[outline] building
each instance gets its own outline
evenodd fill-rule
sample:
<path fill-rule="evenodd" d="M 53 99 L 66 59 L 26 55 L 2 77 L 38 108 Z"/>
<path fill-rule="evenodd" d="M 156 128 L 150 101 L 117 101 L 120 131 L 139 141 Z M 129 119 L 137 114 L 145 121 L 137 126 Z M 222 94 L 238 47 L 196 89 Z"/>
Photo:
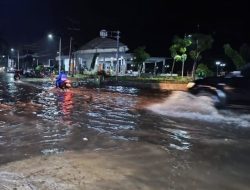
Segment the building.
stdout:
<path fill-rule="evenodd" d="M 70 67 L 69 64 L 69 56 L 62 55 L 61 58 L 61 70 L 62 68 L 65 72 L 69 72 L 70 69 L 68 68 Z M 57 56 L 56 59 L 56 61 L 60 62 L 59 61 L 59 56 Z M 48 65 L 51 67 L 51 64 Z"/>
<path fill-rule="evenodd" d="M 103 38 L 99 37 L 92 40 L 86 44 L 81 47 L 78 51 L 74 52 L 74 56 L 76 64 L 76 70 L 80 71 L 81 72 L 96 73 L 99 71 L 104 71 L 109 74 L 112 75 L 124 75 L 127 71 L 127 64 L 129 63 L 130 64 L 132 60 L 132 55 L 126 52 L 129 50 L 127 46 L 123 43 L 119 43 L 118 62 L 117 64 L 117 41 L 109 38 Z"/>

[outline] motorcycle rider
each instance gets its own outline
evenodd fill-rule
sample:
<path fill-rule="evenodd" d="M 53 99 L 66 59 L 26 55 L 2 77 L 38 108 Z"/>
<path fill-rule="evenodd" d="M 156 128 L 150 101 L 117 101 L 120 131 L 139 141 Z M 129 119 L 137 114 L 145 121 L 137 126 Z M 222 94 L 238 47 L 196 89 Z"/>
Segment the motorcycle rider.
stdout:
<path fill-rule="evenodd" d="M 14 76 L 14 80 L 18 80 L 19 79 L 20 81 L 21 76 L 20 78 L 20 74 L 19 70 L 16 70 Z"/>
<path fill-rule="evenodd" d="M 61 86 L 63 83 L 63 82 L 67 80 L 67 74 L 63 71 L 65 70 L 61 70 L 61 71 L 57 78 L 56 83 L 56 88 L 61 87 Z"/>

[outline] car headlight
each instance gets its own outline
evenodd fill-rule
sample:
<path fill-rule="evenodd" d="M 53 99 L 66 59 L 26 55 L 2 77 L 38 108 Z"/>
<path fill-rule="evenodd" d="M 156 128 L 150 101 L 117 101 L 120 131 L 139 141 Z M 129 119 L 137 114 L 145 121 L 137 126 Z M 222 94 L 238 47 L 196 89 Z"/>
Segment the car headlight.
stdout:
<path fill-rule="evenodd" d="M 188 89 L 194 87 L 195 85 L 195 83 L 193 82 L 189 82 L 187 85 L 187 87 Z"/>

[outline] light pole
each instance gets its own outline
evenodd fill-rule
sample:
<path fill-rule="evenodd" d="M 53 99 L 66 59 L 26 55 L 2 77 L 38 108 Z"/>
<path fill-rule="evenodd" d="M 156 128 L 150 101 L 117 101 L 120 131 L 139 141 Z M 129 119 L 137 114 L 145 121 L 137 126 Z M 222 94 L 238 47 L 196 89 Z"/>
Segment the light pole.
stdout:
<path fill-rule="evenodd" d="M 217 78 L 218 76 L 218 68 L 221 63 L 220 61 L 216 61 L 217 70 L 216 74 L 217 72 L 216 76 L 217 74 Z"/>
<path fill-rule="evenodd" d="M 104 38 L 109 37 L 116 38 L 117 41 L 116 42 L 117 53 L 116 54 L 116 80 L 118 79 L 118 75 L 119 63 L 119 43 L 120 35 L 120 31 L 111 31 L 101 30 L 100 33 L 100 37 Z"/>
<path fill-rule="evenodd" d="M 17 63 L 18 65 L 17 70 L 19 70 L 19 50 L 16 50 L 17 51 Z M 14 48 L 11 48 L 11 51 L 14 52 L 15 50 Z"/>
<path fill-rule="evenodd" d="M 58 71 L 60 74 L 61 70 L 61 38 L 59 35 L 59 67 Z M 48 38 L 51 39 L 53 39 L 54 35 L 53 37 L 53 34 L 48 34 Z"/>

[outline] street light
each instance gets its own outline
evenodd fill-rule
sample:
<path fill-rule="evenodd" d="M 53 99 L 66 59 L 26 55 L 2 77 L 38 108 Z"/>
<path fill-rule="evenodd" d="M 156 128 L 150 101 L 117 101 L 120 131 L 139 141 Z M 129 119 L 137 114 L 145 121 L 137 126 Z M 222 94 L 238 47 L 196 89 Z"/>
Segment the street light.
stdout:
<path fill-rule="evenodd" d="M 225 63 L 221 63 L 220 66 L 221 68 L 221 72 L 223 76 L 224 74 L 224 69 L 223 68 L 227 65 Z"/>
<path fill-rule="evenodd" d="M 19 50 L 17 50 L 17 55 L 18 67 L 17 69 L 19 70 Z M 11 52 L 14 52 L 16 50 L 13 48 L 11 48 Z"/>
<path fill-rule="evenodd" d="M 117 59 L 116 64 L 116 81 L 118 76 L 119 56 L 119 43 L 120 35 L 120 31 L 111 31 L 101 30 L 100 33 L 100 37 L 103 38 L 109 37 L 116 38 L 117 42 L 116 44 L 117 48 L 116 61 Z"/>
<path fill-rule="evenodd" d="M 59 74 L 61 71 L 61 38 L 59 35 Z M 54 35 L 52 34 L 48 34 L 48 37 L 49 39 L 53 39 Z"/>
<path fill-rule="evenodd" d="M 216 74 L 217 72 L 216 76 L 217 74 L 217 78 L 218 76 L 218 68 L 221 63 L 220 61 L 216 61 L 217 70 Z"/>

